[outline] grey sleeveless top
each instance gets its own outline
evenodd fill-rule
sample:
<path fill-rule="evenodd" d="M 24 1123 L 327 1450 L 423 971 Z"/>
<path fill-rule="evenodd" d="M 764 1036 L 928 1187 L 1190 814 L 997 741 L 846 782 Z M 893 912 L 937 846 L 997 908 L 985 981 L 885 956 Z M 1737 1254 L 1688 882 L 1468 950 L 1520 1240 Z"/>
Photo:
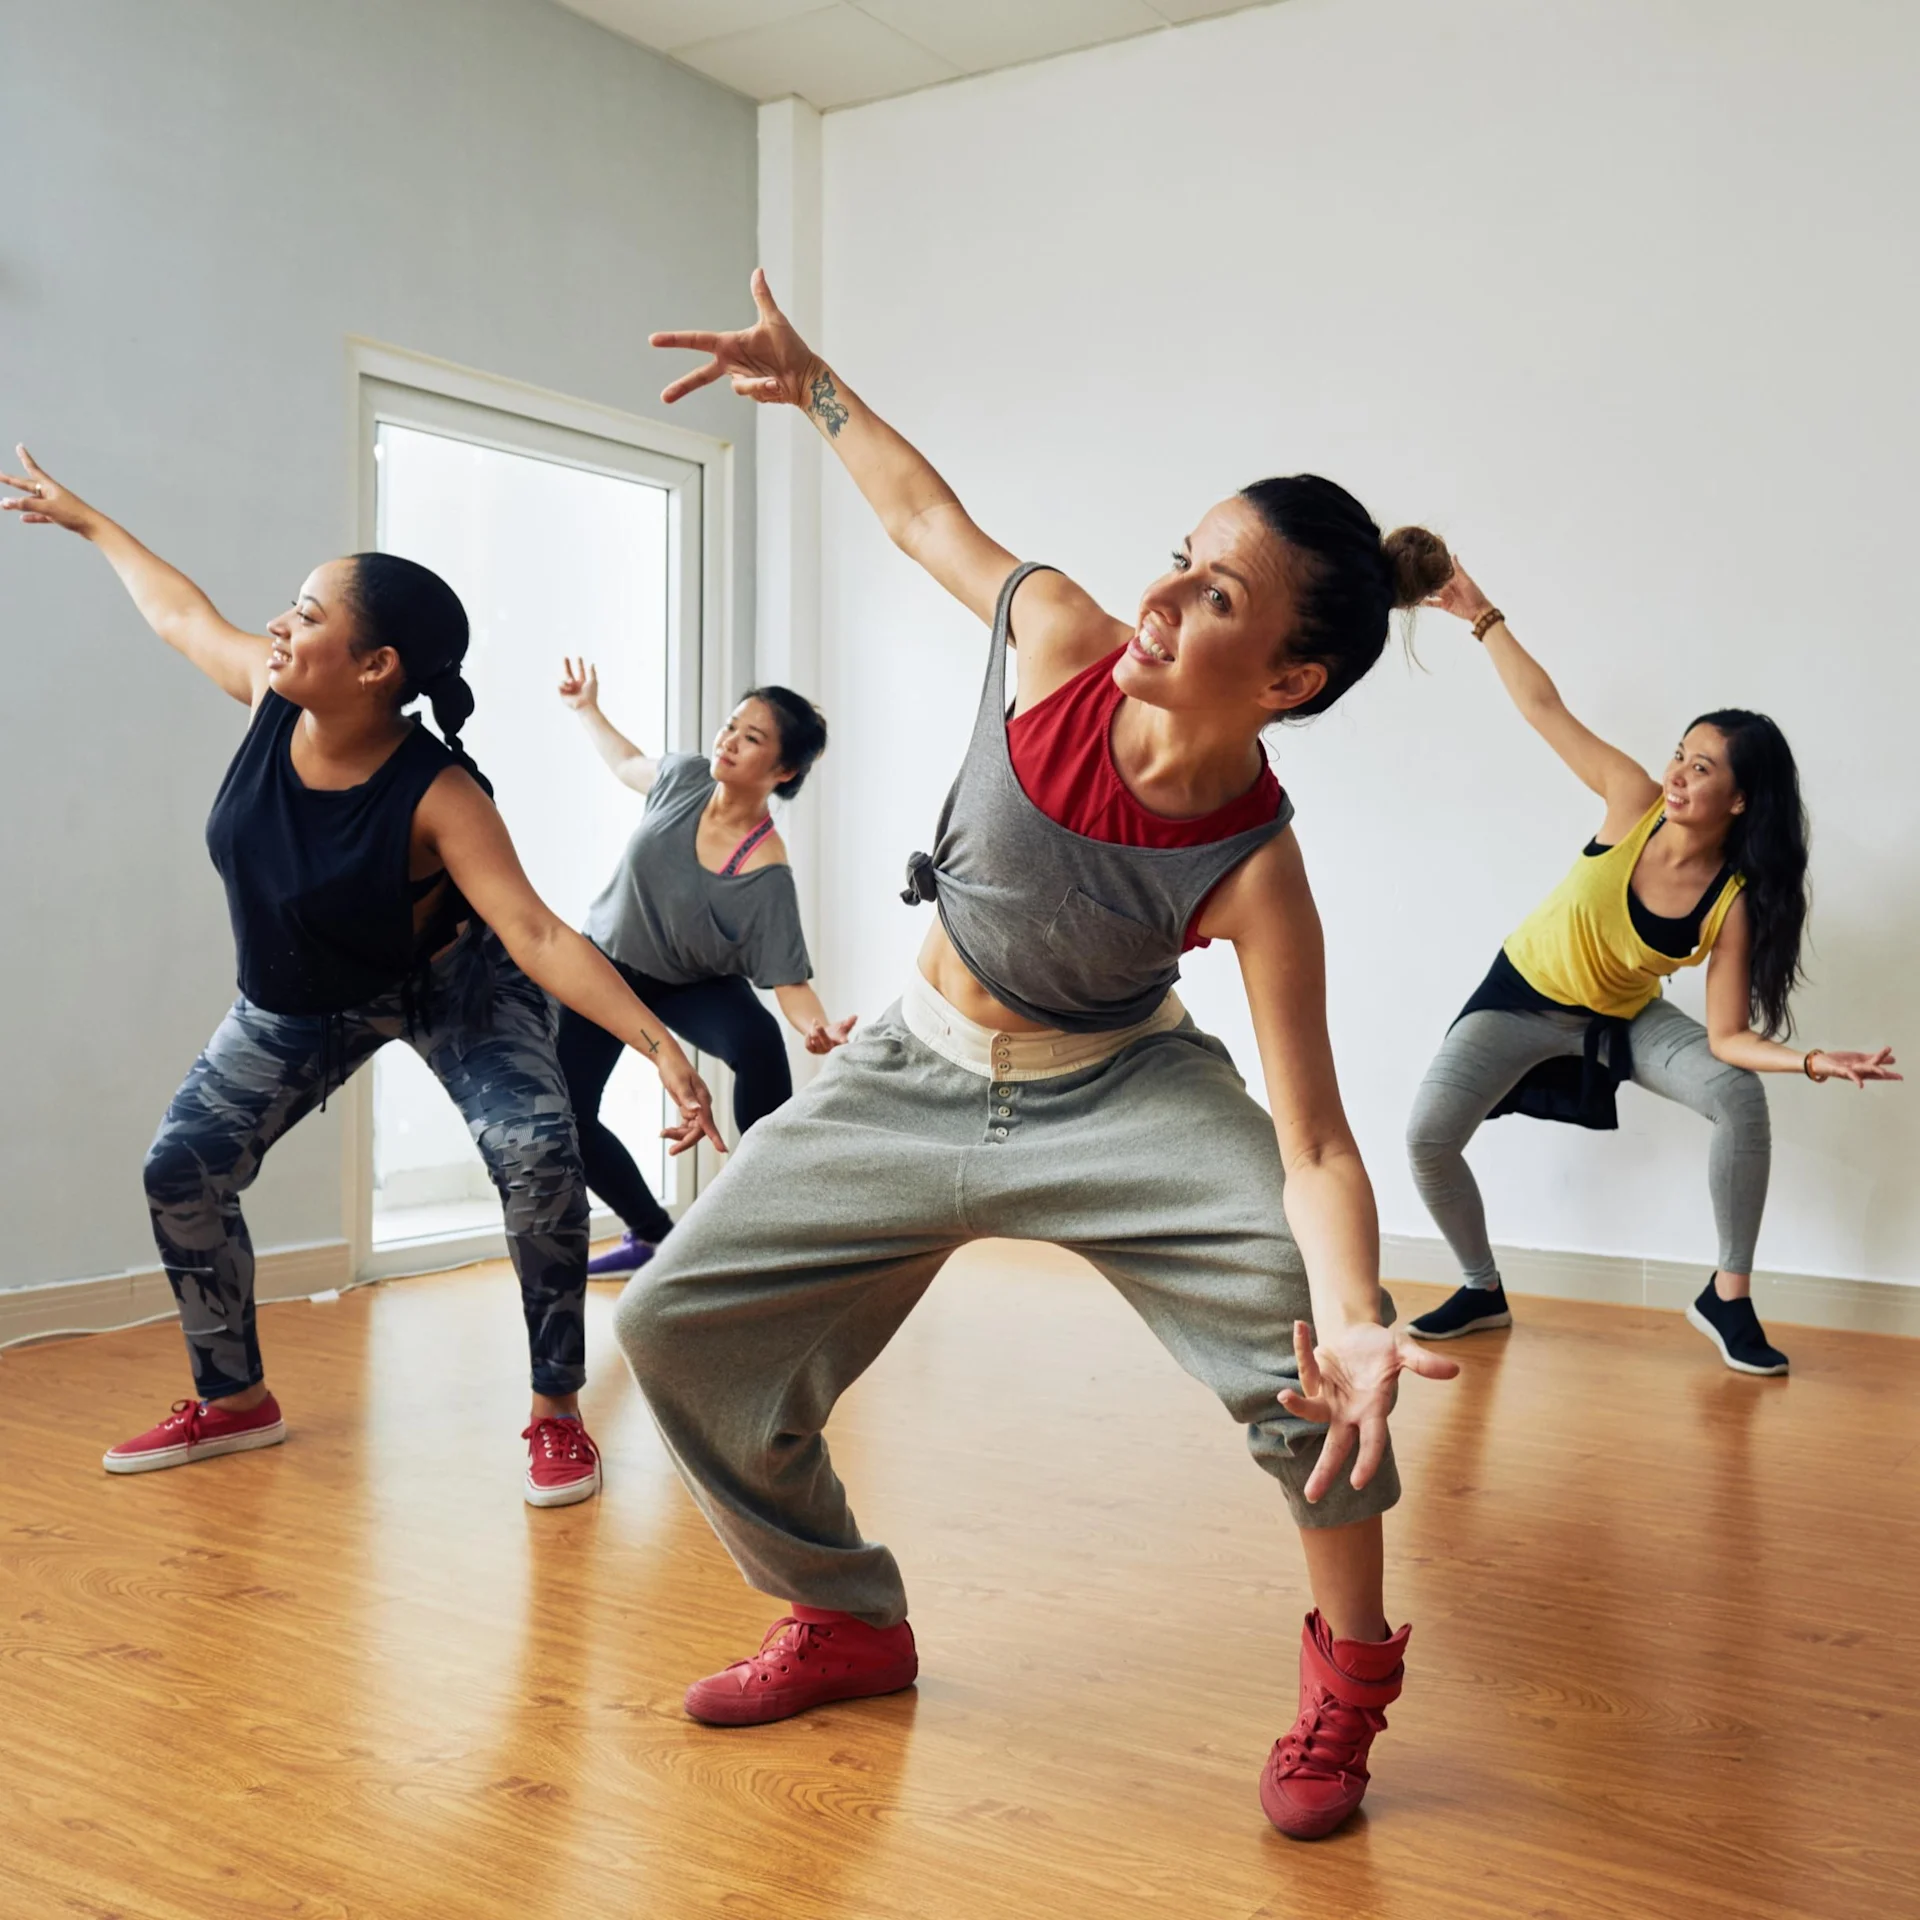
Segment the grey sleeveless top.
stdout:
<path fill-rule="evenodd" d="M 1089 838 L 1053 821 L 1025 795 L 1013 768 L 1007 740 L 1006 656 L 1013 593 L 1038 563 L 1026 563 L 1011 574 L 999 597 L 982 697 L 967 754 L 942 812 L 934 853 L 913 855 L 903 900 L 935 899 L 943 926 L 962 962 L 987 993 L 1026 1018 L 1070 1032 L 1102 1032 L 1131 1025 L 1151 1015 L 1178 978 L 1185 933 L 1203 899 L 1233 868 L 1286 828 L 1294 810 L 1285 795 L 1274 819 L 1214 843 L 1186 847 L 1140 848 Z"/>
<path fill-rule="evenodd" d="M 665 755 L 643 817 L 614 876 L 589 911 L 585 932 L 614 960 L 666 986 L 739 975 L 764 988 L 802 984 L 812 975 L 792 873 L 783 863 L 736 874 L 717 874 L 701 866 L 696 845 L 700 818 L 716 785 L 707 759 L 698 755 Z"/>

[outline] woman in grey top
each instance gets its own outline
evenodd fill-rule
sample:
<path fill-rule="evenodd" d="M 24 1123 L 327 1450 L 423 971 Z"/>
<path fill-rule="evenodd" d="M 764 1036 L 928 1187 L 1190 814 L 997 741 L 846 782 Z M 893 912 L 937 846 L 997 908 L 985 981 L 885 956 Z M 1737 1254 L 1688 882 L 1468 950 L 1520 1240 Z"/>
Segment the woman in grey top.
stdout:
<path fill-rule="evenodd" d="M 615 728 L 600 709 L 593 664 L 567 659 L 559 689 L 561 700 L 582 719 L 598 752 L 621 782 L 648 797 L 647 810 L 617 870 L 589 912 L 586 933 L 626 979 L 676 1035 L 726 1062 L 733 1072 L 735 1123 L 742 1134 L 792 1095 L 790 1071 L 779 1026 L 752 989 L 769 988 L 811 1052 L 823 1055 L 848 1039 L 854 1020 L 831 1021 L 809 981 L 811 969 L 786 852 L 768 809 L 770 796 L 792 799 L 827 742 L 826 723 L 815 707 L 788 689 L 769 686 L 750 690 L 718 731 L 711 756 L 646 753 Z M 589 1262 L 590 1274 L 627 1274 L 645 1263 L 672 1223 L 623 1143 L 599 1117 L 600 1101 L 620 1052 L 619 1040 L 590 1020 L 566 1010 L 558 1037 L 559 1058 L 573 1103 L 587 1183 L 621 1218 L 627 1231 L 616 1247 Z"/>
<path fill-rule="evenodd" d="M 1451 576 L 1445 546 L 1418 528 L 1387 535 L 1345 489 L 1312 474 L 1260 480 L 1203 514 L 1125 620 L 1056 571 L 1024 565 L 973 521 L 931 465 L 812 354 L 754 276 L 758 322 L 742 332 L 654 335 L 712 358 L 668 387 L 666 401 L 721 378 L 752 400 L 797 407 L 821 433 L 897 544 L 991 629 L 975 730 L 931 852 L 912 860 L 910 894 L 939 908 L 902 997 L 743 1144 L 724 1181 L 621 1297 L 614 1327 L 680 1471 L 749 1581 L 789 1603 L 757 1653 L 693 1684 L 685 1704 L 696 1719 L 735 1726 L 912 1685 L 919 1669 L 900 1570 L 886 1548 L 861 1536 L 822 1433 L 835 1401 L 877 1356 L 956 1247 L 987 1235 L 1058 1242 L 1084 1254 L 1226 1407 L 1299 1525 L 1316 1606 L 1301 1632 L 1297 1718 L 1262 1770 L 1261 1804 L 1288 1835 L 1324 1835 L 1360 1804 L 1371 1745 L 1401 1687 L 1407 1634 L 1385 1616 L 1382 1515 L 1398 1495 L 1386 1426 L 1399 1376 L 1458 1371 L 1390 1326 L 1372 1191 L 1342 1107 L 1326 1025 L 1324 949 L 1301 854 L 1260 740 L 1271 722 L 1326 710 L 1378 660 L 1393 606 L 1414 606 Z M 1185 948 L 1211 938 L 1233 944 L 1247 991 L 1271 1111 L 1250 1098 L 1223 1046 L 1197 1030 L 1171 991 Z M 1139 1658 L 1179 1666 L 1181 1627 L 1170 1618 L 1142 1637 Z M 1117 1407 L 1110 1434 L 1115 1472 L 1152 1441 Z M 1018 699 L 1008 715 L 1004 655 L 1018 641 Z"/>

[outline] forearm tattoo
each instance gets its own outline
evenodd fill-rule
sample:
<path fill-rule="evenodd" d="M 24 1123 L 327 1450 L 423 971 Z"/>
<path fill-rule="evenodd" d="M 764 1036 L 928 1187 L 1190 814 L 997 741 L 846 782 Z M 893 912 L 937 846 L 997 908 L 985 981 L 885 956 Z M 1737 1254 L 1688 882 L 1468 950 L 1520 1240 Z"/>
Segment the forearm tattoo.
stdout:
<path fill-rule="evenodd" d="M 849 409 L 839 400 L 837 388 L 830 371 L 824 370 L 811 383 L 809 395 L 809 411 L 818 419 L 830 438 L 836 438 L 850 418 Z"/>

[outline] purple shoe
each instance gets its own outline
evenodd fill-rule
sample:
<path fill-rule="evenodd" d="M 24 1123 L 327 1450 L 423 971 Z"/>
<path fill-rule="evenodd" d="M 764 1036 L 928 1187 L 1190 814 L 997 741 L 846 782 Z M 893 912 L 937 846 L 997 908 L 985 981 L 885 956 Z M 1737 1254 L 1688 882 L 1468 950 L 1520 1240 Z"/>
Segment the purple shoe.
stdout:
<path fill-rule="evenodd" d="M 595 1278 L 630 1274 L 646 1264 L 654 1254 L 655 1246 L 629 1231 L 613 1248 L 589 1260 L 586 1271 L 590 1278 Z"/>

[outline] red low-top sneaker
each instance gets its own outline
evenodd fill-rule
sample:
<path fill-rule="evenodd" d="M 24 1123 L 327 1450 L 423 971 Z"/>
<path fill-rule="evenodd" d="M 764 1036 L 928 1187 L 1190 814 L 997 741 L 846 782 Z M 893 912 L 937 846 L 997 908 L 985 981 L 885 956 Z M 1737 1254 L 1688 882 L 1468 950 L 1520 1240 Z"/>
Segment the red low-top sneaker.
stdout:
<path fill-rule="evenodd" d="M 1316 1839 L 1331 1833 L 1359 1807 L 1369 1781 L 1367 1758 L 1373 1739 L 1387 1724 L 1384 1708 L 1399 1697 L 1404 1679 L 1404 1651 L 1411 1628 L 1405 1626 L 1385 1642 L 1335 1640 L 1317 1609 L 1306 1617 L 1302 1635 L 1298 1720 L 1275 1746 L 1261 1775 L 1260 1802 L 1277 1830 L 1296 1839 Z"/>
<path fill-rule="evenodd" d="M 150 1429 L 110 1449 L 103 1457 L 103 1465 L 109 1473 L 138 1473 L 170 1468 L 225 1454 L 277 1445 L 286 1438 L 285 1424 L 277 1403 L 270 1392 L 257 1406 L 240 1413 L 192 1400 L 176 1402 L 168 1416 Z"/>
<path fill-rule="evenodd" d="M 589 1500 L 601 1491 L 602 1479 L 598 1450 L 578 1418 L 546 1417 L 533 1421 L 520 1436 L 530 1444 L 524 1496 L 527 1503 L 537 1507 L 557 1507 Z"/>
<path fill-rule="evenodd" d="M 830 1702 L 889 1694 L 912 1686 L 917 1678 L 917 1654 L 911 1629 L 905 1622 L 878 1630 L 846 1614 L 798 1606 L 768 1629 L 757 1654 L 693 1684 L 685 1695 L 685 1709 L 692 1718 L 713 1725 L 757 1724 L 784 1719 Z"/>

